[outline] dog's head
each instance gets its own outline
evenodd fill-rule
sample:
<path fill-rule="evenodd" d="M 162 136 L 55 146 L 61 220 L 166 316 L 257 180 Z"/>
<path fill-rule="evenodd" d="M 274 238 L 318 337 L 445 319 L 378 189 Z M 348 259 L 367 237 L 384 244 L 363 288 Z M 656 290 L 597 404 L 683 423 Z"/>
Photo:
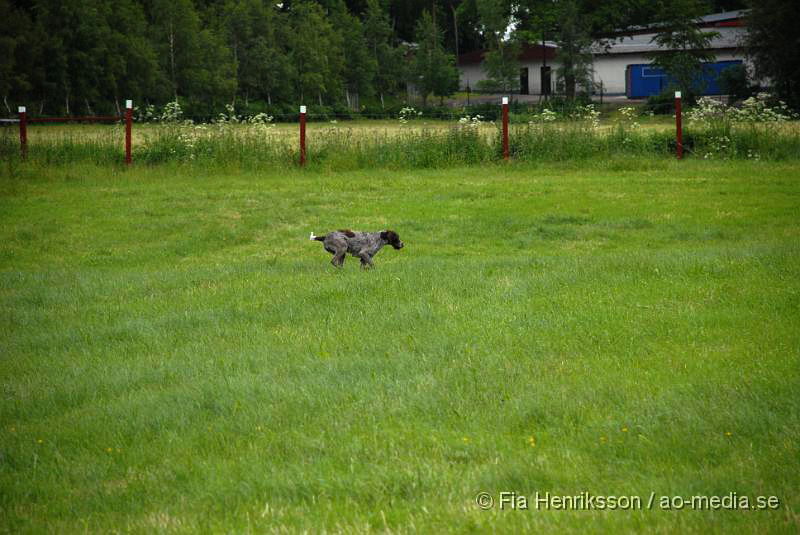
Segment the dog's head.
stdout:
<path fill-rule="evenodd" d="M 390 229 L 385 231 L 381 232 L 380 236 L 382 240 L 384 240 L 395 249 L 400 249 L 404 247 L 403 243 L 400 239 L 398 234 Z"/>

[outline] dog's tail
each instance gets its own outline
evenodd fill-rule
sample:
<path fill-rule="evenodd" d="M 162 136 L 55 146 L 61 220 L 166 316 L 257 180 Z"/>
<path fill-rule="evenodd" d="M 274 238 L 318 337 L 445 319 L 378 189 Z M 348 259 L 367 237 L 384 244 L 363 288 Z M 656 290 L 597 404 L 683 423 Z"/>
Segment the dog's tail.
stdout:
<path fill-rule="evenodd" d="M 309 239 L 313 241 L 315 240 L 318 241 L 324 241 L 326 237 L 327 236 L 315 236 L 313 232 L 311 232 L 310 237 Z"/>

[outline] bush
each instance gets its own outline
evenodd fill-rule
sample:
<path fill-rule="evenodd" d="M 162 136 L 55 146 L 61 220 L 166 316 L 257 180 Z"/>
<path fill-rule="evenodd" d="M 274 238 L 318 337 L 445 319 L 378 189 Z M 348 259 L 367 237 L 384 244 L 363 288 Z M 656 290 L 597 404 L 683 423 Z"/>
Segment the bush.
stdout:
<path fill-rule="evenodd" d="M 539 103 L 536 107 L 538 112 L 548 109 L 558 112 L 566 116 L 574 112 L 578 109 L 586 106 L 592 103 L 591 98 L 585 93 L 577 94 L 574 100 L 570 100 L 563 96 L 555 96 L 546 101 Z"/>
<path fill-rule="evenodd" d="M 396 118 L 402 109 L 407 107 L 405 101 L 394 102 L 389 105 L 388 98 L 386 104 L 382 107 L 379 101 L 377 102 L 370 102 L 364 105 L 360 115 L 363 118 L 375 119 Z"/>
<path fill-rule="evenodd" d="M 757 91 L 757 86 L 751 85 L 748 79 L 747 70 L 744 65 L 737 65 L 723 70 L 720 74 L 719 83 L 723 93 L 728 94 L 730 102 L 737 102 L 742 101 L 754 95 Z"/>
<path fill-rule="evenodd" d="M 476 92 L 491 93 L 497 93 L 502 91 L 502 87 L 500 82 L 496 80 L 490 79 L 484 79 L 477 82 L 475 88 Z"/>
<path fill-rule="evenodd" d="M 674 102 L 675 100 L 673 91 L 666 91 L 657 95 L 649 96 L 644 106 L 644 111 L 659 115 L 670 115 L 675 113 L 675 106 Z"/>

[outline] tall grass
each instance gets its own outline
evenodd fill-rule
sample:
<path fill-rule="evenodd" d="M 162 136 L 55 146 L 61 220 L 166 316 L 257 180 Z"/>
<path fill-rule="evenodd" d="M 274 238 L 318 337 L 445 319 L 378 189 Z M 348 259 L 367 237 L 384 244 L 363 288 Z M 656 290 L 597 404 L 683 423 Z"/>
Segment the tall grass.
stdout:
<path fill-rule="evenodd" d="M 346 128 L 335 125 L 309 133 L 307 147 L 309 166 L 339 170 L 382 168 L 442 168 L 499 161 L 502 157 L 500 130 L 496 124 L 473 125 L 458 124 L 446 129 L 410 127 L 397 132 Z M 170 162 L 185 165 L 217 166 L 256 169 L 295 166 L 299 159 L 298 139 L 268 125 L 202 125 L 168 124 L 146 131 L 143 143 L 134 144 L 134 159 L 137 164 L 154 165 Z M 548 123 L 532 123 L 510 126 L 510 152 L 514 160 L 530 162 L 550 162 L 632 156 L 666 157 L 676 152 L 675 132 L 646 130 L 622 122 L 611 128 L 599 128 L 586 121 Z M 758 123 L 734 125 L 727 123 L 714 128 L 688 127 L 683 135 L 686 153 L 689 158 L 786 160 L 800 157 L 800 130 L 791 126 L 777 127 Z M 33 135 L 28 154 L 30 161 L 45 165 L 59 165 L 77 162 L 111 165 L 123 165 L 123 131 L 116 127 L 101 135 L 81 136 L 80 131 L 37 139 Z M 0 155 L 6 160 L 19 159 L 19 143 L 14 131 L 6 130 L 0 137 Z"/>
<path fill-rule="evenodd" d="M 60 131 L 55 134 L 48 135 L 45 140 L 41 140 L 32 135 L 28 136 L 28 159 L 39 164 L 48 165 L 63 165 L 77 162 L 90 163 L 101 165 L 111 165 L 123 162 L 124 130 L 121 126 L 115 126 L 99 131 L 93 131 L 91 135 L 85 135 L 84 131 L 81 126 L 77 126 L 71 131 Z M 0 159 L 7 162 L 20 160 L 20 144 L 17 128 L 4 128 L 0 133 Z"/>
<path fill-rule="evenodd" d="M 690 127 L 684 135 L 684 143 L 692 156 L 708 159 L 734 159 L 773 160 L 778 161 L 800 158 L 800 133 L 795 129 L 784 129 L 769 123 L 750 123 L 742 124 L 718 123 L 707 127 Z"/>
<path fill-rule="evenodd" d="M 513 158 L 525 161 L 560 161 L 628 155 L 644 155 L 667 156 L 675 151 L 674 133 L 658 131 L 636 131 L 620 125 L 610 130 L 600 132 L 580 124 L 563 126 L 551 125 L 546 126 L 529 124 L 511 129 L 510 138 L 510 151 Z"/>

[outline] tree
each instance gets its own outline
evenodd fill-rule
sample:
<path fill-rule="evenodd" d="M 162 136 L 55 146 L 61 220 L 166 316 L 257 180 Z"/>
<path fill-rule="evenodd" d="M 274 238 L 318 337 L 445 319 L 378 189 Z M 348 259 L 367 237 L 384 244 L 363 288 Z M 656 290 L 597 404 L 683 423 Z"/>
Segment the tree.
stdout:
<path fill-rule="evenodd" d="M 729 102 L 743 101 L 751 96 L 758 91 L 758 87 L 752 84 L 748 75 L 747 69 L 745 65 L 740 64 L 729 67 L 721 71 L 719 77 L 719 86 L 723 93 L 729 96 Z"/>
<path fill-rule="evenodd" d="M 756 75 L 770 82 L 777 95 L 796 110 L 800 110 L 800 28 L 797 23 L 800 18 L 800 4 L 791 0 L 763 0 L 759 2 L 751 1 L 751 10 L 747 18 L 748 34 L 746 40 L 747 51 L 754 61 Z"/>
<path fill-rule="evenodd" d="M 148 5 L 147 17 L 150 29 L 150 39 L 159 60 L 159 68 L 153 93 L 156 101 L 163 102 L 183 97 L 208 112 L 223 102 L 232 100 L 236 90 L 236 73 L 231 51 L 224 43 L 219 33 L 210 28 L 203 28 L 200 17 L 191 0 L 151 0 Z"/>
<path fill-rule="evenodd" d="M 556 60 L 559 64 L 556 73 L 568 99 L 574 99 L 578 85 L 588 89 L 592 84 L 592 57 L 590 49 L 593 33 L 597 33 L 600 20 L 597 16 L 597 11 L 603 4 L 586 0 L 562 0 L 555 2 L 548 0 L 528 0 L 517 10 L 517 17 L 520 21 L 517 27 L 517 31 L 525 41 L 532 42 L 556 41 Z"/>
<path fill-rule="evenodd" d="M 5 15 L 0 22 L 0 69 L 11 68 L 10 74 L 0 73 L 0 88 L 7 103 L 9 97 L 31 106 L 38 102 L 38 113 L 72 113 L 79 108 L 87 113 L 119 111 L 125 98 L 140 100 L 152 92 L 157 66 L 155 54 L 146 34 L 146 25 L 141 3 L 134 0 L 106 0 L 102 2 L 78 1 L 37 0 L 28 6 L 15 8 L 0 6 Z"/>
<path fill-rule="evenodd" d="M 655 18 L 654 14 L 658 5 L 651 0 L 609 0 L 602 2 L 590 0 L 522 0 L 515 2 L 514 18 L 519 21 L 514 31 L 522 42 L 541 43 L 545 41 L 556 41 L 557 62 L 561 65 L 557 74 L 567 96 L 573 98 L 579 86 L 589 89 L 592 84 L 592 59 L 589 47 L 594 43 L 602 43 L 614 40 L 609 33 L 621 38 L 631 28 L 647 25 Z"/>
<path fill-rule="evenodd" d="M 379 94 L 382 107 L 384 106 L 384 94 L 395 92 L 403 78 L 404 64 L 402 50 L 394 44 L 395 37 L 387 15 L 378 0 L 368 0 L 367 10 L 363 26 L 366 45 L 375 61 L 376 67 L 374 78 L 375 89 Z"/>
<path fill-rule="evenodd" d="M 256 40 L 250 54 L 252 68 L 242 71 L 242 87 L 245 92 L 245 97 L 252 92 L 255 96 L 265 99 L 272 106 L 273 100 L 288 101 L 291 96 L 291 88 L 296 78 L 296 72 L 290 62 L 287 53 L 276 43 L 285 41 L 289 38 L 280 36 L 288 31 L 285 26 L 278 25 L 276 29 L 276 37 L 274 41 L 264 36 L 259 36 Z M 285 18 L 281 14 L 280 19 Z"/>
<path fill-rule="evenodd" d="M 459 79 L 459 72 L 456 67 L 454 55 L 445 53 L 442 43 L 442 34 L 435 26 L 430 14 L 425 10 L 417 24 L 416 40 L 418 45 L 412 67 L 412 73 L 414 81 L 423 98 L 423 105 L 427 103 L 427 98 L 430 93 L 440 97 L 440 104 L 444 97 L 451 95 L 458 89 Z"/>
<path fill-rule="evenodd" d="M 592 42 L 590 35 L 590 24 L 586 12 L 582 12 L 578 0 L 565 0 L 560 4 L 558 14 L 560 22 L 560 27 L 555 38 L 557 46 L 557 58 L 559 65 L 557 72 L 558 77 L 564 86 L 565 95 L 568 100 L 574 100 L 577 86 L 590 89 L 592 82 L 592 55 L 590 49 Z"/>
<path fill-rule="evenodd" d="M 419 21 L 421 12 L 425 9 L 429 10 L 435 3 L 430 0 L 381 0 L 382 4 L 386 6 L 388 10 L 389 17 L 398 36 L 402 41 L 411 42 L 416 39 L 416 28 Z"/>
<path fill-rule="evenodd" d="M 258 89 L 259 73 L 261 66 L 258 61 L 258 48 L 268 44 L 272 35 L 271 10 L 267 8 L 261 0 L 233 0 L 225 3 L 220 17 L 221 21 L 221 32 L 227 45 L 231 52 L 236 73 L 237 87 L 237 94 L 243 94 L 246 105 L 251 95 L 255 96 Z"/>
<path fill-rule="evenodd" d="M 424 96 L 448 96 L 458 87 L 454 53 L 486 47 L 485 68 L 500 88 L 507 91 L 518 85 L 518 46 L 525 42 L 558 41 L 560 77 L 570 98 L 578 86 L 590 84 L 589 39 L 653 21 L 653 11 L 696 16 L 705 5 L 699 0 L 461 0 L 155 0 L 0 0 L 0 90 L 8 113 L 14 100 L 53 113 L 118 109 L 125 98 L 161 104 L 181 97 L 205 114 L 222 104 L 240 98 L 287 102 L 296 96 L 337 103 L 355 93 L 363 95 L 394 93 L 404 81 L 412 81 Z M 797 91 L 795 32 L 786 21 L 794 20 L 797 8 L 785 0 L 768 0 L 754 12 L 773 17 L 751 25 L 763 33 L 751 41 L 751 53 L 760 55 L 761 75 L 772 79 L 784 98 L 792 98 Z M 657 57 L 676 78 L 690 79 L 680 74 L 687 55 L 694 59 L 694 69 L 704 59 L 697 54 L 708 41 L 693 39 L 694 24 L 661 18 L 659 41 L 678 50 Z M 743 0 L 709 0 L 717 8 L 739 7 Z M 769 42 L 777 32 L 782 37 Z"/>
<path fill-rule="evenodd" d="M 198 53 L 197 36 L 200 30 L 199 18 L 190 0 L 152 0 L 149 5 L 148 20 L 150 31 L 150 39 L 157 53 L 160 68 L 155 93 L 156 100 L 164 102 L 170 99 L 177 101 L 179 93 L 186 94 L 190 68 Z"/>
<path fill-rule="evenodd" d="M 4 15 L 0 20 L 0 91 L 6 111 L 11 114 L 12 110 L 9 104 L 9 97 L 25 93 L 30 90 L 31 86 L 25 63 L 23 59 L 25 51 L 28 47 L 29 43 L 24 29 L 30 27 L 30 19 L 25 11 L 15 7 L 7 0 L 0 0 L 0 10 Z"/>
<path fill-rule="evenodd" d="M 222 30 L 227 44 L 231 51 L 236 71 L 238 93 L 242 95 L 247 106 L 250 98 L 264 98 L 269 104 L 277 93 L 278 98 L 285 98 L 289 96 L 288 85 L 292 77 L 286 54 L 279 44 L 280 28 L 285 26 L 285 14 L 279 14 L 262 0 L 237 0 L 226 3 L 224 8 Z"/>
<path fill-rule="evenodd" d="M 507 0 L 476 0 L 477 8 L 488 47 L 484 57 L 484 69 L 488 77 L 488 84 L 505 92 L 517 89 L 520 81 L 518 60 L 520 49 L 517 39 L 506 37 L 507 30 L 512 22 L 512 4 Z"/>
<path fill-rule="evenodd" d="M 86 2 L 63 3 L 56 0 L 38 0 L 32 7 L 36 17 L 33 31 L 42 44 L 38 54 L 34 86 L 42 103 L 47 102 L 47 110 L 68 113 L 74 112 L 76 101 L 86 104 L 87 108 L 91 108 L 90 102 L 97 100 L 100 84 L 100 65 L 95 61 L 103 57 L 106 44 L 103 35 L 108 29 L 94 7 Z"/>
<path fill-rule="evenodd" d="M 94 60 L 101 65 L 102 78 L 100 82 L 98 107 L 107 102 L 113 102 L 115 111 L 120 114 L 123 101 L 129 98 L 141 103 L 150 93 L 154 85 L 158 65 L 154 50 L 147 38 L 144 12 L 140 4 L 131 0 L 110 0 L 102 10 L 104 34 L 102 38 L 107 42 L 106 46 Z"/>
<path fill-rule="evenodd" d="M 662 51 L 652 53 L 653 64 L 661 68 L 669 77 L 671 86 L 685 93 L 684 98 L 692 100 L 697 91 L 702 91 L 701 80 L 703 62 L 714 62 L 716 55 L 708 48 L 712 41 L 720 33 L 702 31 L 697 25 L 697 19 L 708 9 L 702 0 L 671 0 L 662 4 L 656 26 L 657 33 L 653 40 Z"/>
<path fill-rule="evenodd" d="M 306 96 L 316 96 L 320 105 L 323 105 L 323 95 L 341 95 L 344 58 L 341 35 L 335 32 L 320 5 L 314 2 L 299 2 L 292 5 L 290 25 L 291 29 L 288 44 L 292 64 L 296 70 L 295 82 L 296 90 L 300 97 L 300 101 L 304 104 Z"/>
<path fill-rule="evenodd" d="M 371 54 L 366 40 L 363 26 L 360 20 L 348 12 L 346 6 L 342 0 L 338 0 L 331 9 L 330 17 L 335 30 L 342 38 L 344 59 L 343 75 L 345 88 L 345 97 L 349 106 L 356 104 L 351 101 L 351 93 L 360 96 L 371 96 L 374 92 L 373 82 L 375 78 L 378 65 L 375 56 Z"/>
<path fill-rule="evenodd" d="M 445 29 L 445 41 L 447 48 L 453 50 L 457 58 L 463 52 L 485 48 L 486 38 L 482 30 L 482 24 L 476 0 L 446 0 L 444 12 L 451 17 L 452 27 L 449 23 Z"/>
<path fill-rule="evenodd" d="M 237 84 L 235 67 L 230 50 L 225 47 L 221 37 L 210 29 L 202 29 L 197 36 L 198 49 L 191 65 L 185 72 L 186 77 L 184 82 L 186 90 L 184 95 L 194 107 L 208 115 L 234 99 L 237 89 Z"/>

